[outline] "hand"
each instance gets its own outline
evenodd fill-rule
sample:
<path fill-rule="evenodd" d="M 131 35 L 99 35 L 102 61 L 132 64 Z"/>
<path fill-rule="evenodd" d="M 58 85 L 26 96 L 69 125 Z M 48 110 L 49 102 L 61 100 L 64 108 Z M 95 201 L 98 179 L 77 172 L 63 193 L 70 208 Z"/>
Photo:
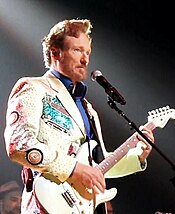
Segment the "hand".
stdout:
<path fill-rule="evenodd" d="M 152 149 L 152 146 L 144 139 L 139 135 L 136 137 L 141 141 L 142 145 L 141 147 L 143 151 L 142 153 L 139 157 L 140 162 L 143 163 L 145 162 L 145 160 L 149 155 Z M 145 136 L 153 143 L 154 143 L 154 139 L 153 132 L 150 130 L 146 128 L 143 128 L 142 131 Z"/>
<path fill-rule="evenodd" d="M 104 193 L 106 186 L 105 179 L 102 173 L 99 169 L 91 167 L 92 166 L 81 164 L 83 163 L 77 162 L 77 163 L 73 172 L 72 176 L 74 179 L 78 179 L 83 185 L 89 189 L 92 189 L 96 195 L 97 193 L 98 195 L 99 191 L 103 193 Z"/>

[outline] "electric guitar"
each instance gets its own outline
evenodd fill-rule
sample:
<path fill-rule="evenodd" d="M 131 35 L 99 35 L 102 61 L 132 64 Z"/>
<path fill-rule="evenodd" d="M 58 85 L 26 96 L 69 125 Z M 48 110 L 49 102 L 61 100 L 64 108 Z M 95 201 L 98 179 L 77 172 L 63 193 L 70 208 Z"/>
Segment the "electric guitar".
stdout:
<path fill-rule="evenodd" d="M 90 214 L 94 213 L 96 207 L 101 203 L 107 202 L 115 197 L 117 193 L 117 188 L 106 189 L 104 193 L 94 195 L 92 191 L 86 188 L 79 180 L 74 180 L 71 176 L 66 182 L 60 182 L 58 179 L 51 175 L 46 173 L 47 174 L 43 174 L 37 178 L 34 184 L 34 192 L 38 200 L 44 209 L 50 214 Z M 95 167 L 101 170 L 103 174 L 104 174 L 116 164 L 120 159 L 126 155 L 130 148 L 135 147 L 138 142 L 137 134 L 136 132 L 131 136 L 119 147 L 115 151 L 111 153 L 99 164 L 94 163 Z M 169 119 L 175 119 L 175 111 L 168 106 L 166 107 L 160 108 L 149 112 L 148 121 L 143 127 L 153 130 L 157 127 L 163 128 L 165 126 Z M 89 163 L 87 158 L 88 144 L 84 143 L 77 154 L 76 159 L 82 163 L 87 164 Z M 97 144 L 94 140 L 90 142 L 91 148 L 91 152 Z"/>

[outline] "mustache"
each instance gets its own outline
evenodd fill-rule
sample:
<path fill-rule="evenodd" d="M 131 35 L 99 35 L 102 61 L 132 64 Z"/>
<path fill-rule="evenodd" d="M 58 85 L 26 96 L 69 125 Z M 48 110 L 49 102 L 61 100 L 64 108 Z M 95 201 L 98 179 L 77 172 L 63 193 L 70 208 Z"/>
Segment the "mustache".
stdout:
<path fill-rule="evenodd" d="M 76 67 L 78 68 L 82 68 L 86 69 L 88 67 L 84 65 L 80 65 Z"/>

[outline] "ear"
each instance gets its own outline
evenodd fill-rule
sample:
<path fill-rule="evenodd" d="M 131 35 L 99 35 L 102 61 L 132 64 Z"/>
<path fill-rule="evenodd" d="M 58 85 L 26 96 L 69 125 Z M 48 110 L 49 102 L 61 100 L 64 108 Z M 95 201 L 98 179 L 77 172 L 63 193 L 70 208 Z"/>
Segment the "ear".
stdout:
<path fill-rule="evenodd" d="M 50 53 L 52 58 L 54 58 L 56 60 L 60 60 L 61 56 L 61 52 L 60 49 L 54 48 L 55 47 L 51 48 Z"/>

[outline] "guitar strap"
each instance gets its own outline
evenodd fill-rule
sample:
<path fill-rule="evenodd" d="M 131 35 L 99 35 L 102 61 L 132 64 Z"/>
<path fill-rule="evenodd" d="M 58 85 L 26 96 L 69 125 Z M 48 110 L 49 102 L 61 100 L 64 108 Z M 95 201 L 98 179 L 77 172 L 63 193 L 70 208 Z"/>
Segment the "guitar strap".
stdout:
<path fill-rule="evenodd" d="M 96 138 L 97 136 L 96 129 L 95 129 L 93 117 L 90 112 L 90 110 L 89 112 L 87 106 L 85 102 L 83 102 L 83 105 L 85 109 L 90 122 L 90 126 L 92 129 L 95 136 Z M 91 147 L 90 143 L 90 139 L 87 137 L 86 141 L 88 145 L 88 161 L 90 166 L 93 166 L 93 162 L 92 164 L 93 158 L 91 154 L 91 150 L 90 145 Z M 96 200 L 95 194 L 93 194 L 93 207 L 94 205 L 93 209 L 95 210 L 95 206 Z M 101 213 L 100 211 L 99 214 Z"/>
<path fill-rule="evenodd" d="M 91 104 L 85 99 L 84 100 L 83 104 L 86 110 L 88 117 L 89 117 L 90 125 L 93 131 L 94 137 L 98 145 L 96 148 L 96 155 L 94 155 L 94 158 L 92 158 L 91 154 L 90 153 L 90 143 L 88 139 L 89 160 L 91 166 L 92 160 L 92 159 L 96 159 L 95 160 L 95 162 L 99 163 L 100 162 L 104 159 L 104 152 L 103 152 L 101 147 L 102 147 L 99 137 L 99 132 L 97 130 L 97 124 L 95 120 L 95 116 L 98 117 L 96 111 L 93 109 Z M 107 214 L 107 212 L 106 203 L 101 203 L 103 204 L 98 205 L 96 209 L 95 210 L 94 214 Z M 93 200 L 95 205 L 95 197 Z"/>
<path fill-rule="evenodd" d="M 94 117 L 95 110 L 93 109 L 91 104 L 85 99 L 83 100 L 83 104 L 86 110 L 87 114 L 89 118 L 90 124 L 93 131 L 96 139 L 98 143 L 100 143 L 99 140 L 98 134 L 95 122 Z"/>
<path fill-rule="evenodd" d="M 98 144 L 92 152 L 92 156 L 94 157 L 90 157 L 91 161 L 93 158 L 95 162 L 100 163 L 104 158 L 104 156 L 101 150 L 101 145 L 99 139 L 97 130 L 96 125 L 94 118 L 93 113 L 91 109 L 93 109 L 91 108 L 93 107 L 89 108 L 89 104 L 86 99 L 85 101 L 84 99 L 83 105 L 86 111 L 87 115 L 89 119 L 91 130 L 92 128 L 93 136 L 93 140 L 95 140 Z M 91 151 L 90 147 L 90 143 L 89 140 L 86 140 L 88 143 L 89 156 L 91 156 L 90 151 Z"/>
<path fill-rule="evenodd" d="M 97 113 L 93 108 L 91 104 L 85 99 L 84 100 L 83 104 L 89 117 L 89 122 L 90 120 L 91 127 L 93 131 L 95 139 L 101 148 L 103 156 L 104 157 L 108 156 L 107 155 L 107 152 L 105 147 L 104 144 L 102 136 L 101 127 L 99 119 Z"/>

